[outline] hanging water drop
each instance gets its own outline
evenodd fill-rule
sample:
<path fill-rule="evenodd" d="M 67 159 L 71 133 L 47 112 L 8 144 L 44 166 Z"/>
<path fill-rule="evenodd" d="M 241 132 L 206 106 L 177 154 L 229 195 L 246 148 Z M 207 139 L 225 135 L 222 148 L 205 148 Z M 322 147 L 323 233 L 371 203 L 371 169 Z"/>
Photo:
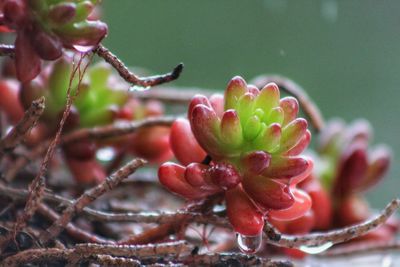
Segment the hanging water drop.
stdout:
<path fill-rule="evenodd" d="M 77 50 L 77 51 L 82 53 L 86 53 L 93 50 L 95 47 L 96 46 L 92 46 L 78 45 L 72 45 L 75 50 Z"/>
<path fill-rule="evenodd" d="M 150 86 L 146 86 L 146 87 L 134 85 L 135 86 L 130 87 L 129 90 L 130 91 L 140 91 L 138 92 L 142 91 L 145 91 L 150 89 Z"/>
<path fill-rule="evenodd" d="M 332 242 L 328 242 L 319 246 L 300 246 L 300 248 L 299 249 L 304 252 L 310 254 L 318 254 L 325 251 L 334 245 L 333 244 Z"/>
<path fill-rule="evenodd" d="M 237 243 L 241 251 L 247 254 L 253 254 L 257 252 L 260 249 L 262 241 L 262 232 L 259 234 L 254 236 L 238 234 L 237 237 Z"/>

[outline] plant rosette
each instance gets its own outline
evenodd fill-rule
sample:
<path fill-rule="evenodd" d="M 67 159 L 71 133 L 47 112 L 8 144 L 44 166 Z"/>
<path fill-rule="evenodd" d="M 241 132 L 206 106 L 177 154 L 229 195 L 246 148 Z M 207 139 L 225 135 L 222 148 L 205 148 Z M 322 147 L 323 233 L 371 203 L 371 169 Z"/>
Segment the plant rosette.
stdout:
<path fill-rule="evenodd" d="M 299 154 L 309 145 L 311 135 L 307 128 L 307 121 L 298 117 L 298 101 L 292 97 L 280 98 L 279 88 L 272 83 L 259 90 L 255 86 L 249 85 L 240 77 L 234 77 L 227 86 L 224 96 L 217 94 L 208 98 L 197 94 L 190 103 L 188 111 L 188 119 L 177 119 L 171 127 L 170 143 L 175 156 L 181 164 L 169 162 L 163 164 L 158 171 L 160 182 L 171 191 L 187 199 L 200 199 L 215 194 L 224 192 L 228 217 L 235 231 L 242 235 L 252 236 L 261 235 L 265 219 L 272 218 L 276 220 L 292 220 L 300 217 L 311 208 L 311 197 L 295 186 L 309 175 L 313 166 L 312 160 Z"/>
<path fill-rule="evenodd" d="M 0 13 L 4 18 L 2 21 L 6 29 L 14 30 L 16 34 L 15 45 L 15 53 L 16 71 L 18 79 L 23 82 L 30 81 L 38 75 L 41 69 L 41 60 L 54 60 L 61 57 L 63 48 L 70 48 L 82 52 L 86 52 L 91 50 L 96 47 L 99 43 L 107 34 L 107 25 L 99 20 L 90 20 L 89 17 L 95 7 L 97 1 L 93 0 L 74 0 L 70 1 L 62 0 L 4 0 L 1 4 L 0 9 Z"/>

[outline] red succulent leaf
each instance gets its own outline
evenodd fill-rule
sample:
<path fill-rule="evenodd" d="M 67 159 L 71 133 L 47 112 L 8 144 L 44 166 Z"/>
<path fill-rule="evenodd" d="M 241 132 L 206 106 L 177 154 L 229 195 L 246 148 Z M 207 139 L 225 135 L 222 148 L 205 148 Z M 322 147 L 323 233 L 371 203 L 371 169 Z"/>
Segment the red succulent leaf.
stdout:
<path fill-rule="evenodd" d="M 34 46 L 35 50 L 40 57 L 45 60 L 54 60 L 62 56 L 62 44 L 59 39 L 58 37 L 40 30 L 39 30 L 31 34 L 32 44 Z"/>
<path fill-rule="evenodd" d="M 241 177 L 239 173 L 234 166 L 228 163 L 220 162 L 213 164 L 208 170 L 208 172 L 214 184 L 218 185 L 217 186 L 226 190 L 234 187 L 241 182 Z"/>
<path fill-rule="evenodd" d="M 312 201 L 312 209 L 317 219 L 315 223 L 314 229 L 321 230 L 328 230 L 332 223 L 333 213 L 333 205 L 332 200 L 329 194 L 322 186 L 319 181 L 312 177 L 309 182 L 305 183 L 301 188 L 311 197 Z"/>
<path fill-rule="evenodd" d="M 229 220 L 233 227 L 235 231 L 243 235 L 247 235 L 254 236 L 260 234 L 263 228 L 264 224 L 263 214 L 259 212 L 257 208 L 241 188 L 242 187 L 238 186 L 234 188 L 229 190 L 225 193 L 227 213 Z"/>
<path fill-rule="evenodd" d="M 173 124 L 171 128 L 170 139 L 170 144 L 175 156 L 183 165 L 187 165 L 193 162 L 202 162 L 205 157 L 206 157 L 206 153 L 200 146 L 197 142 L 191 130 L 190 123 L 185 119 L 177 119 Z"/>
<path fill-rule="evenodd" d="M 284 117 L 283 126 L 284 126 L 295 120 L 298 114 L 299 108 L 298 101 L 293 97 L 285 97 L 280 100 L 279 105 L 283 110 L 284 112 Z"/>
<path fill-rule="evenodd" d="M 335 185 L 334 192 L 340 195 L 345 195 L 355 191 L 362 183 L 365 178 L 368 167 L 367 151 L 366 150 L 365 144 L 362 140 L 361 142 L 356 142 L 352 144 L 347 149 L 341 159 L 338 172 L 335 181 Z"/>
<path fill-rule="evenodd" d="M 223 150 L 220 145 L 220 141 L 219 137 L 220 133 L 220 120 L 212 109 L 202 104 L 195 106 L 192 112 L 191 124 L 191 128 L 196 139 L 200 145 L 204 150 L 208 151 L 212 158 L 220 156 L 224 156 Z"/>
<path fill-rule="evenodd" d="M 216 113 L 219 118 L 222 118 L 222 116 L 224 112 L 224 100 L 223 95 L 219 94 L 214 94 L 210 96 L 209 101 L 212 107 Z"/>
<path fill-rule="evenodd" d="M 192 115 L 193 109 L 197 106 L 201 104 L 206 106 L 210 108 L 212 107 L 210 102 L 207 97 L 206 97 L 202 95 L 195 95 L 192 99 L 190 103 L 189 102 L 188 112 L 187 116 L 190 121 L 192 119 Z"/>
<path fill-rule="evenodd" d="M 161 165 L 158 171 L 159 180 L 163 186 L 167 188 L 171 191 L 185 198 L 190 199 L 200 199 L 206 196 L 207 194 L 201 190 L 190 185 L 185 179 L 185 167 L 171 162 L 168 162 Z"/>
<path fill-rule="evenodd" d="M 186 168 L 185 173 L 184 175 L 186 180 L 191 186 L 200 188 L 205 191 L 212 193 L 216 193 L 222 190 L 216 186 L 211 179 L 209 172 L 209 170 L 210 166 L 205 164 L 197 163 L 190 163 Z"/>
<path fill-rule="evenodd" d="M 272 178 L 277 179 L 291 179 L 297 176 L 302 176 L 308 170 L 310 170 L 310 166 L 313 162 L 304 157 L 281 157 L 275 156 L 271 158 L 270 166 L 263 171 L 263 176 Z"/>
<path fill-rule="evenodd" d="M 391 160 L 391 152 L 389 148 L 383 145 L 380 145 L 374 149 L 370 152 L 369 165 L 367 170 L 365 179 L 363 180 L 362 184 L 359 189 L 360 190 L 364 191 L 374 186 L 381 181 L 384 176 L 387 172 L 389 168 Z"/>
<path fill-rule="evenodd" d="M 243 188 L 246 192 L 256 203 L 256 204 L 265 209 L 285 209 L 289 207 L 294 204 L 294 199 L 292 194 L 289 189 L 289 186 L 274 180 L 268 177 L 263 176 L 259 175 L 252 175 L 248 176 L 246 174 L 243 178 L 242 183 Z"/>
<path fill-rule="evenodd" d="M 258 175 L 262 173 L 265 169 L 269 167 L 271 159 L 271 155 L 266 152 L 262 151 L 253 151 L 255 152 L 250 152 L 243 155 L 241 159 L 241 162 L 246 173 L 250 175 Z"/>
<path fill-rule="evenodd" d="M 311 140 L 311 132 L 308 130 L 306 130 L 306 131 L 302 137 L 297 144 L 285 153 L 283 154 L 286 156 L 294 156 L 298 155 L 304 151 L 308 146 Z"/>
<path fill-rule="evenodd" d="M 307 211 L 311 209 L 312 203 L 312 201 L 309 195 L 303 191 L 295 188 L 291 188 L 291 193 L 293 194 L 294 202 L 290 207 L 286 209 L 276 210 L 270 210 L 268 214 L 270 217 L 276 220 L 280 220 L 287 221 L 293 220 L 299 218 L 304 215 Z"/>
<path fill-rule="evenodd" d="M 30 38 L 28 33 L 22 31 L 18 32 L 15 43 L 15 57 L 16 65 L 17 77 L 20 81 L 25 82 L 31 80 L 39 74 L 41 67 L 41 61 L 38 55 L 33 47 L 32 47 Z"/>

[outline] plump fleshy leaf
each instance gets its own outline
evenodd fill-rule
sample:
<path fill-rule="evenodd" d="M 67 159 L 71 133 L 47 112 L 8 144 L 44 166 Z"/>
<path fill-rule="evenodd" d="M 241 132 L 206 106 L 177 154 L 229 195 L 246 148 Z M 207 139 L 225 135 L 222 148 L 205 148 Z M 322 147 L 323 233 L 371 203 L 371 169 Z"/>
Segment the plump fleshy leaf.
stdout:
<path fill-rule="evenodd" d="M 308 146 L 311 140 L 311 132 L 308 130 L 307 129 L 303 136 L 296 145 L 286 152 L 284 155 L 289 156 L 294 156 L 298 155 L 304 151 Z"/>
<path fill-rule="evenodd" d="M 22 31 L 17 34 L 17 37 L 15 43 L 15 59 L 17 76 L 18 80 L 23 81 L 21 82 L 26 82 L 31 80 L 39 74 L 41 67 L 41 63 L 40 59 L 32 45 L 28 33 Z"/>
<path fill-rule="evenodd" d="M 238 185 L 236 188 L 228 190 L 225 194 L 226 202 L 227 213 L 229 220 L 233 227 L 235 231 L 241 234 L 246 235 L 256 235 L 260 234 L 263 228 L 264 224 L 263 214 L 259 212 L 253 203 Z"/>
<path fill-rule="evenodd" d="M 258 175 L 262 173 L 262 171 L 269 167 L 271 159 L 271 155 L 266 152 L 262 151 L 253 151 L 255 152 L 250 152 L 243 155 L 242 154 L 241 161 L 244 171 L 250 175 Z"/>
<path fill-rule="evenodd" d="M 167 188 L 171 191 L 185 198 L 190 199 L 196 199 L 201 198 L 207 195 L 207 194 L 199 189 L 197 189 L 188 184 L 184 177 L 185 169 L 184 167 L 174 163 L 168 162 L 160 166 L 158 173 L 159 181 Z"/>
<path fill-rule="evenodd" d="M 266 151 L 269 153 L 273 153 L 279 148 L 281 137 L 281 128 L 279 124 L 274 123 L 265 128 L 265 130 L 262 129 L 260 134 L 258 136 L 253 142 L 253 146 L 254 148 Z M 261 127 L 263 127 L 263 124 L 261 124 Z"/>
<path fill-rule="evenodd" d="M 244 79 L 238 76 L 232 78 L 229 83 L 226 90 L 225 91 L 224 98 L 225 102 L 224 104 L 225 110 L 231 109 L 235 109 L 239 98 L 247 92 L 247 84 Z"/>
<path fill-rule="evenodd" d="M 242 181 L 243 188 L 250 197 L 261 207 L 265 209 L 284 209 L 289 207 L 293 204 L 294 200 L 292 195 L 289 189 L 289 186 L 274 180 L 269 177 L 258 175 L 245 175 Z"/>
<path fill-rule="evenodd" d="M 170 144 L 175 156 L 182 164 L 187 165 L 193 162 L 200 162 L 206 157 L 206 153 L 200 146 L 197 142 L 191 130 L 189 121 L 185 119 L 177 119 L 173 124 L 171 128 L 170 139 Z"/>
<path fill-rule="evenodd" d="M 289 123 L 289 124 L 282 129 L 282 133 L 281 142 L 280 146 L 279 151 L 283 153 L 286 152 L 291 149 L 298 144 L 303 137 L 307 130 L 307 123 L 306 119 L 298 118 Z"/>
<path fill-rule="evenodd" d="M 265 169 L 263 172 L 264 176 L 276 179 L 290 179 L 293 177 L 303 174 L 306 170 L 310 168 L 310 162 L 306 158 L 302 157 L 281 157 L 275 156 L 277 157 L 272 157 L 269 168 Z"/>
<path fill-rule="evenodd" d="M 276 220 L 288 221 L 293 220 L 299 218 L 305 214 L 305 213 L 311 209 L 312 203 L 311 199 L 309 195 L 303 191 L 298 189 L 292 189 L 291 192 L 293 193 L 294 199 L 294 203 L 289 208 L 280 210 L 271 210 L 268 214 L 268 216 Z"/>
<path fill-rule="evenodd" d="M 268 84 L 261 90 L 256 99 L 256 103 L 255 106 L 264 110 L 266 114 L 269 114 L 271 110 L 279 105 L 279 101 L 280 95 L 279 89 L 277 85 L 273 83 L 269 83 L 271 84 Z"/>
<path fill-rule="evenodd" d="M 221 141 L 222 143 L 234 148 L 238 147 L 242 144 L 243 140 L 243 132 L 241 124 L 238 116 L 235 110 L 227 110 L 223 115 L 221 122 Z"/>
<path fill-rule="evenodd" d="M 221 133 L 220 132 L 220 120 L 212 109 L 202 104 L 197 106 L 192 110 L 191 128 L 196 139 L 202 148 L 207 151 L 212 155 L 217 157 L 221 157 L 224 155 L 220 140 Z"/>
<path fill-rule="evenodd" d="M 280 100 L 279 106 L 283 109 L 284 113 L 284 117 L 283 126 L 287 125 L 297 117 L 299 109 L 298 102 L 294 97 L 285 97 Z"/>
<path fill-rule="evenodd" d="M 256 138 L 260 132 L 261 128 L 261 122 L 258 116 L 251 116 L 247 121 L 243 128 L 243 134 L 244 138 L 248 141 L 250 141 Z"/>

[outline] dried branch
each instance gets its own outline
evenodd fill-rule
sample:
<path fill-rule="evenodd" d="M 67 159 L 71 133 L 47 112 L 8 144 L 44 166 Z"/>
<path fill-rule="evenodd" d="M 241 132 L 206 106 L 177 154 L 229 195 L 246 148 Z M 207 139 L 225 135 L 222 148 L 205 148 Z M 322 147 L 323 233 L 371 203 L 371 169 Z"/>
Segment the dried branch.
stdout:
<path fill-rule="evenodd" d="M 197 88 L 171 87 L 163 87 L 161 88 L 155 88 L 149 91 L 140 91 L 134 92 L 134 96 L 141 99 L 147 100 L 152 99 L 170 103 L 176 103 L 187 104 L 190 102 L 194 95 L 199 94 L 204 95 L 208 97 L 212 95 L 215 91 Z"/>
<path fill-rule="evenodd" d="M 20 170 L 24 168 L 29 163 L 41 158 L 43 154 L 47 151 L 50 141 L 45 141 L 41 144 L 37 146 L 26 154 L 18 157 L 14 162 L 12 166 L 11 166 L 6 170 L 5 171 L 5 179 L 7 182 L 11 182 L 13 180 Z"/>
<path fill-rule="evenodd" d="M 212 266 L 216 265 L 221 266 L 253 266 L 276 267 L 288 267 L 295 266 L 291 262 L 284 260 L 273 260 L 265 258 L 258 257 L 253 255 L 249 255 L 236 253 L 217 253 L 213 254 L 206 254 L 194 255 L 190 256 L 183 260 L 185 264 L 192 266 Z"/>
<path fill-rule="evenodd" d="M 134 259 L 122 257 L 115 257 L 107 255 L 95 255 L 91 257 L 91 261 L 96 263 L 100 265 L 101 266 L 113 266 L 132 267 L 136 267 L 143 266 L 140 261 Z"/>
<path fill-rule="evenodd" d="M 83 208 L 95 200 L 100 196 L 116 187 L 120 182 L 146 163 L 146 161 L 142 159 L 134 159 L 107 178 L 104 182 L 93 188 L 88 190 L 75 201 L 74 200 L 74 204 L 66 208 L 59 219 L 54 222 L 46 231 L 46 234 L 42 235 L 40 239 L 43 244 L 46 244 L 50 240 L 58 235 L 67 225 L 71 220 L 73 216 L 83 210 Z"/>
<path fill-rule="evenodd" d="M 33 102 L 27 111 L 25 112 L 23 117 L 12 129 L 0 142 L 0 157 L 6 152 L 12 150 L 23 140 L 25 136 L 36 123 L 39 119 L 43 112 L 45 107 L 45 98 L 41 97 Z"/>
<path fill-rule="evenodd" d="M 150 229 L 137 235 L 133 235 L 124 240 L 123 240 L 118 243 L 122 244 L 146 244 L 151 242 L 155 242 L 163 239 L 170 235 L 178 233 L 183 233 L 187 226 L 190 222 L 190 218 L 187 220 L 176 220 L 172 222 L 168 223 L 162 224 L 156 227 Z M 186 211 L 191 212 L 197 212 L 205 214 L 212 214 L 212 209 L 216 203 L 220 203 L 223 195 L 217 194 L 207 197 L 207 198 L 189 203 L 185 209 Z"/>
<path fill-rule="evenodd" d="M 80 140 L 87 139 L 96 140 L 120 136 L 133 133 L 134 132 L 141 128 L 156 126 L 169 126 L 175 121 L 176 117 L 152 117 L 154 118 L 149 118 L 138 121 L 114 124 L 105 126 L 83 129 L 78 130 L 64 136 L 61 141 L 63 145 L 74 142 Z"/>
<path fill-rule="evenodd" d="M 15 49 L 14 45 L 0 44 L 0 56 L 8 56 L 13 57 L 15 53 Z"/>
<path fill-rule="evenodd" d="M 122 257 L 138 257 L 142 258 L 151 257 L 159 257 L 165 255 L 184 255 L 190 253 L 192 250 L 194 248 L 185 241 L 177 241 L 173 242 L 168 242 L 155 244 L 139 245 L 116 245 L 94 244 L 79 244 L 75 246 L 75 252 L 79 254 L 85 254 L 83 255 L 94 254 L 105 254 L 113 256 Z"/>
<path fill-rule="evenodd" d="M 317 132 L 320 132 L 323 127 L 325 123 L 322 115 L 318 107 L 309 97 L 305 91 L 301 86 L 297 84 L 293 81 L 285 77 L 277 75 L 262 75 L 252 79 L 251 83 L 256 85 L 257 87 L 261 88 L 267 84 L 273 82 L 277 84 L 279 88 L 293 96 L 297 98 L 305 114 L 309 119 L 311 123 Z"/>
<path fill-rule="evenodd" d="M 38 173 L 29 186 L 29 194 L 25 206 L 23 213 L 17 217 L 13 235 L 14 235 L 23 228 L 36 211 L 41 200 L 42 199 L 45 187 L 45 178 L 44 176 L 47 170 L 49 163 L 53 156 L 56 147 L 63 129 L 65 122 L 68 116 L 73 102 L 75 98 L 78 94 L 80 85 L 87 68 L 90 63 L 90 59 L 84 67 L 83 72 L 80 71 L 81 64 L 86 54 L 81 54 L 80 58 L 77 65 L 73 69 L 70 76 L 69 84 L 67 90 L 67 96 L 66 107 L 61 118 L 58 129 L 54 138 L 50 144 L 48 148 L 45 156 L 43 160 Z M 77 89 L 74 96 L 71 96 L 72 84 L 74 78 L 77 71 L 79 75 Z M 11 237 L 10 235 L 6 236 L 5 240 L 0 240 L 0 251 Z"/>
<path fill-rule="evenodd" d="M 302 235 L 286 235 L 282 234 L 267 222 L 264 227 L 264 232 L 267 237 L 267 243 L 278 246 L 291 248 L 314 247 L 325 245 L 330 243 L 331 245 L 344 242 L 354 238 L 359 237 L 375 229 L 385 223 L 390 216 L 400 207 L 400 199 L 393 199 L 378 216 L 374 218 L 358 224 L 326 232 L 319 232 Z"/>
<path fill-rule="evenodd" d="M 114 244 L 115 242 L 111 240 L 105 239 L 94 234 L 85 231 L 77 227 L 72 223 L 71 222 L 66 225 L 65 229 L 68 234 L 75 239 L 81 242 L 95 243 L 110 244 Z M 58 214 L 52 209 L 46 205 L 42 203 L 40 203 L 38 207 L 38 211 L 39 213 L 53 222 L 58 220 L 61 216 Z"/>
<path fill-rule="evenodd" d="M 18 253 L 5 259 L 1 264 L 1 266 L 19 266 L 27 263 L 48 262 L 53 262 L 61 260 L 68 261 L 72 261 L 76 263 L 80 261 L 98 257 L 98 255 L 107 255 L 111 257 L 142 258 L 154 258 L 159 259 L 160 256 L 173 255 L 184 255 L 189 253 L 193 248 L 184 241 L 178 241 L 174 242 L 170 242 L 149 245 L 127 246 L 115 245 L 83 244 L 79 244 L 72 248 L 68 249 L 49 248 L 39 249 L 29 249 Z"/>
<path fill-rule="evenodd" d="M 86 207 L 82 211 L 88 218 L 95 221 L 108 222 L 126 222 L 149 223 L 155 223 L 160 224 L 184 220 L 194 223 L 212 224 L 223 227 L 229 227 L 229 223 L 217 213 L 205 214 L 198 212 L 193 212 L 185 210 L 179 210 L 175 212 L 163 212 L 153 211 L 133 212 L 117 213 L 101 211 Z M 4 195 L 13 199 L 24 199 L 28 195 L 28 191 L 23 189 L 17 189 L 6 186 L 0 183 L 0 194 Z M 59 205 L 70 206 L 74 204 L 74 201 L 47 191 L 44 194 L 44 199 L 49 200 Z"/>
<path fill-rule="evenodd" d="M 183 69 L 183 64 L 181 63 L 176 66 L 171 73 L 166 74 L 147 77 L 139 77 L 133 73 L 129 71 L 129 70 L 120 59 L 102 45 L 100 44 L 94 51 L 97 55 L 101 57 L 108 63 L 117 70 L 117 71 L 122 78 L 129 83 L 145 87 L 153 86 L 158 85 L 172 81 L 179 77 Z"/>

